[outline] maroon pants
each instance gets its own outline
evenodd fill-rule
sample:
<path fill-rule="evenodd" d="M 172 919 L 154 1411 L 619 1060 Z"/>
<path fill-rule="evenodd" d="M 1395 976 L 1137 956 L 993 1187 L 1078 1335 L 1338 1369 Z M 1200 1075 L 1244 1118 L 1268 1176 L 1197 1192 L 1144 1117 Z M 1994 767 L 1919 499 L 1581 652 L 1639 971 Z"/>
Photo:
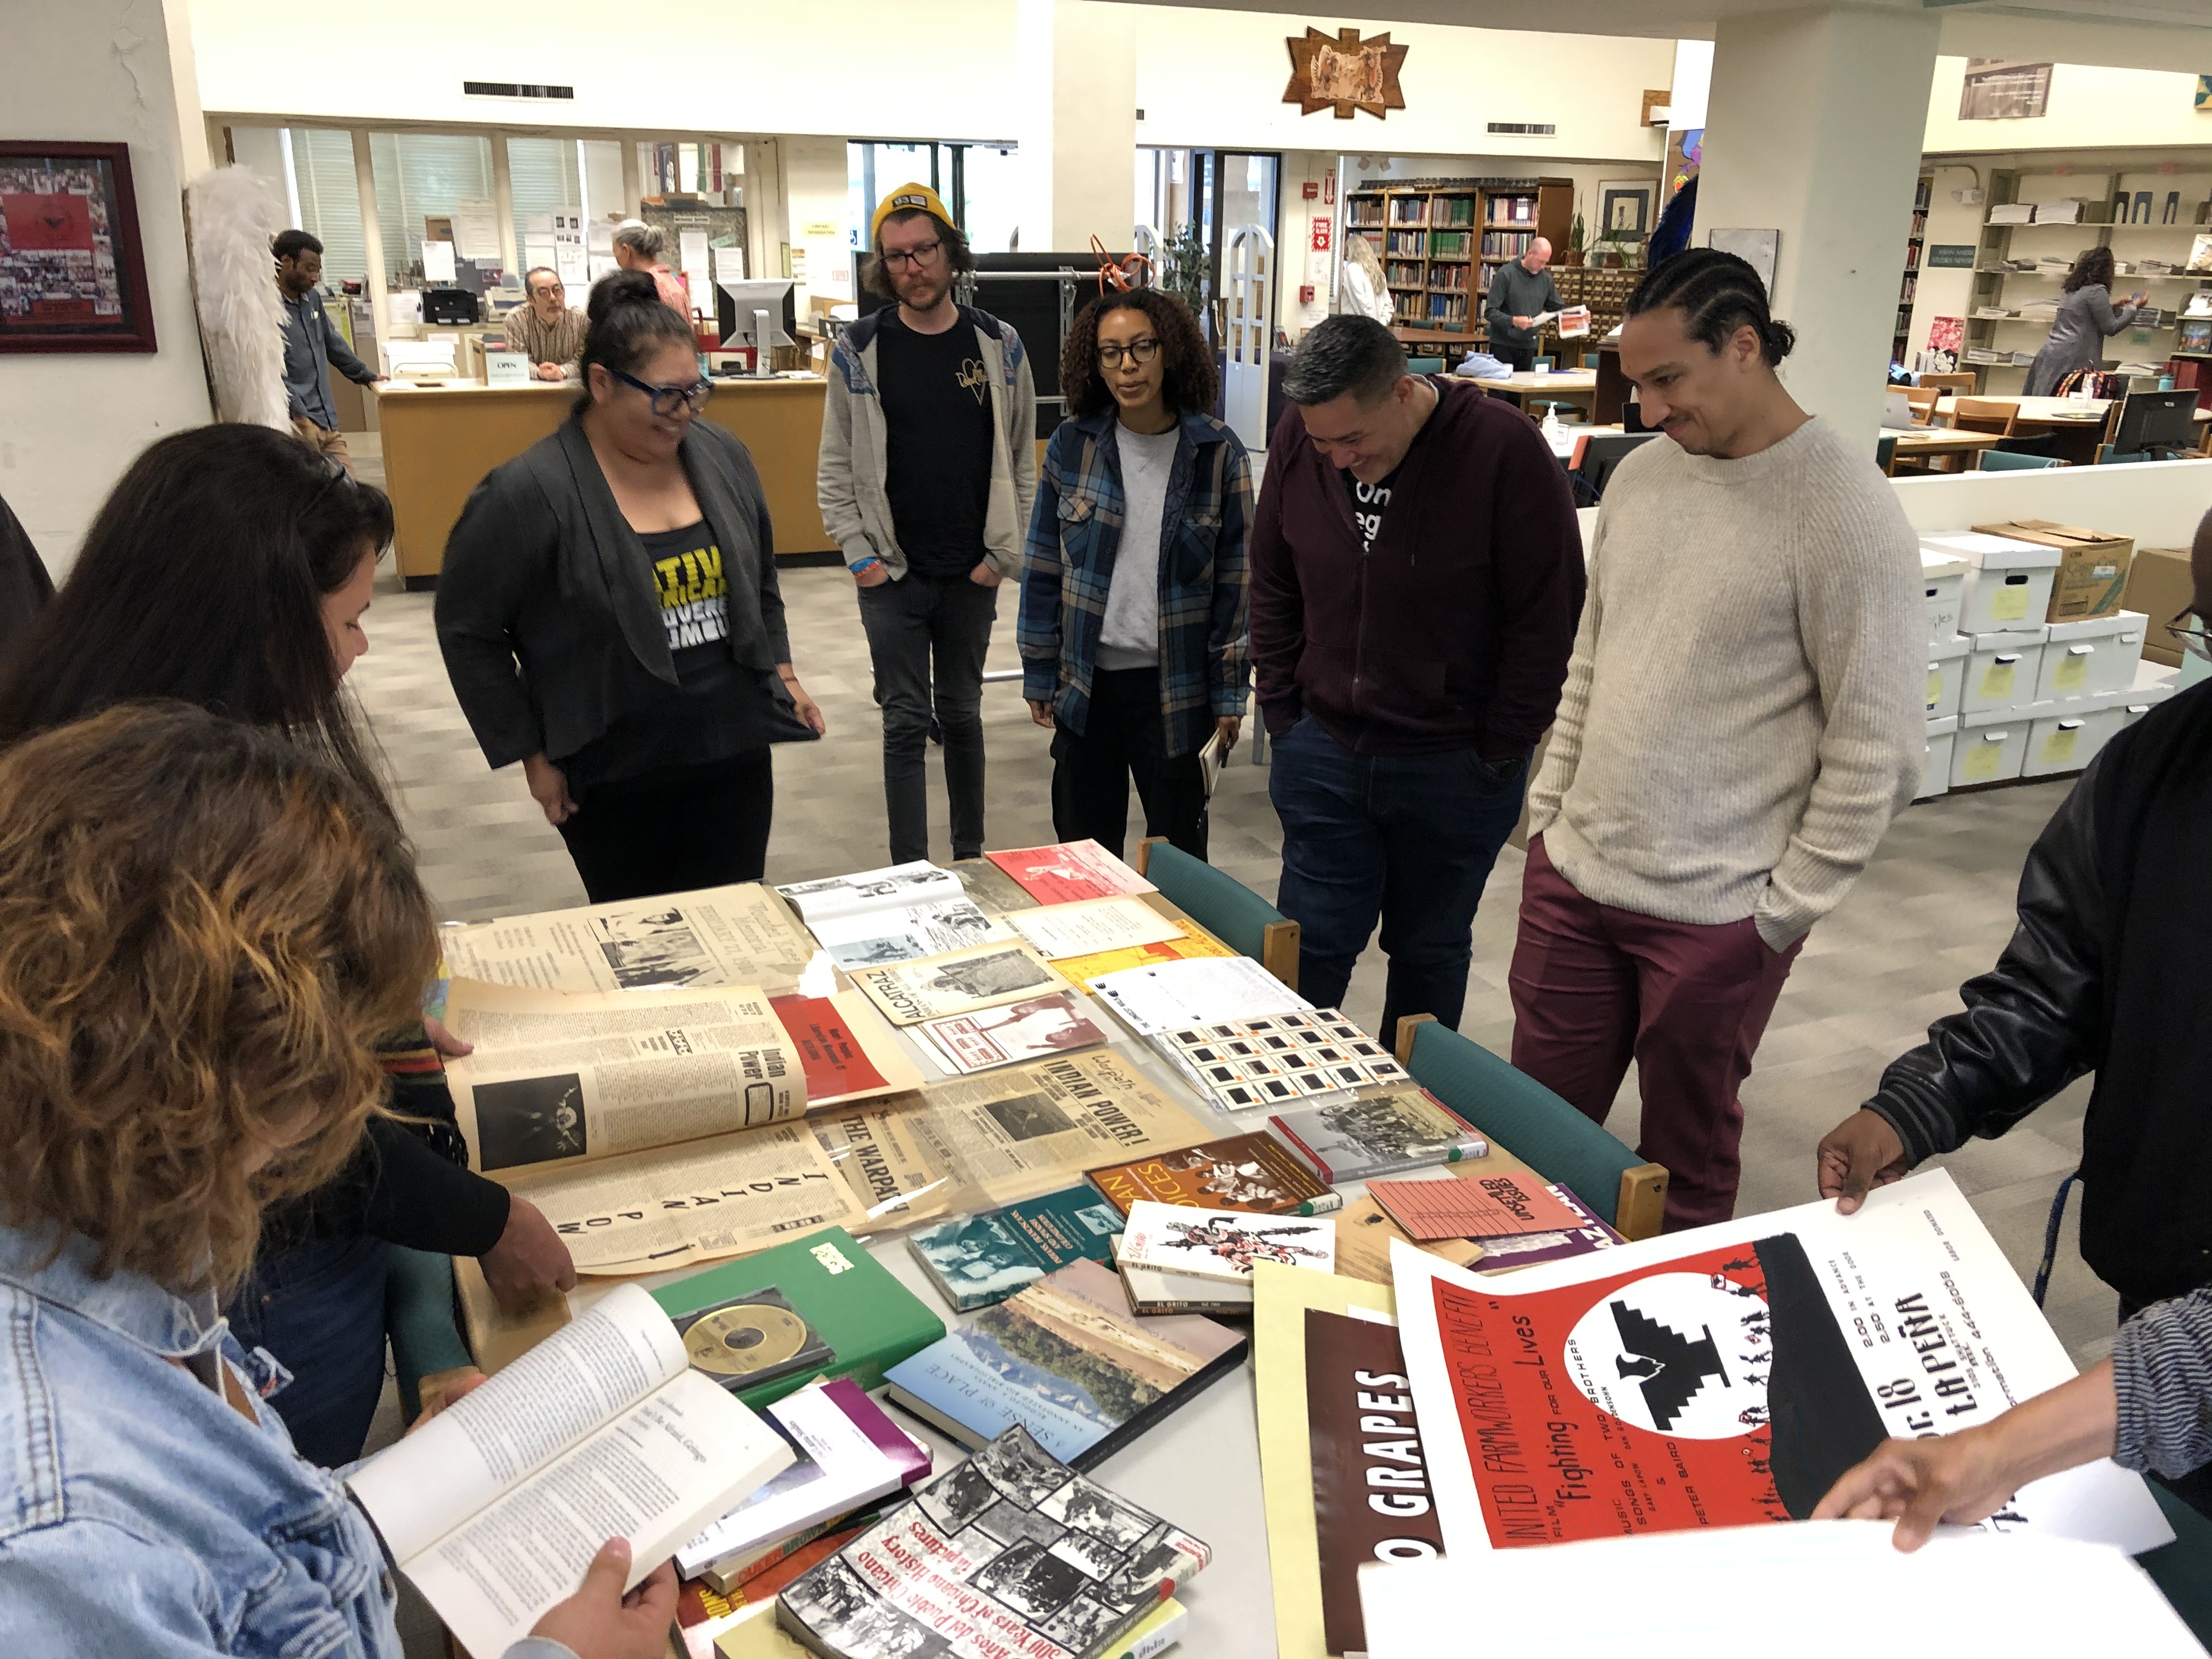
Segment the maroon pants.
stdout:
<path fill-rule="evenodd" d="M 1667 921 L 1595 902 L 1581 895 L 1547 859 L 1540 836 L 1528 847 L 1517 941 L 1509 977 L 1516 1018 L 1511 1062 L 1602 1125 L 1632 1057 L 1638 1065 L 1643 1109 L 1639 1155 L 1670 1171 L 1663 1226 L 1672 1231 L 1730 1218 L 1737 1190 L 1743 1113 L 1738 1093 L 1802 939 L 1778 955 L 1763 942 L 1750 919 L 1715 926 Z"/>

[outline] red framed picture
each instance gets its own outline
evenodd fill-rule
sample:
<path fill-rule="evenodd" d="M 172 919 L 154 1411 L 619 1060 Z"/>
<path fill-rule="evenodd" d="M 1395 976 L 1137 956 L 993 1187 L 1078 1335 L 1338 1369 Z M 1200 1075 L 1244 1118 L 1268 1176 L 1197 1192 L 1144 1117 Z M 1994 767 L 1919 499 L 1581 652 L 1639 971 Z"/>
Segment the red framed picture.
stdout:
<path fill-rule="evenodd" d="M 127 148 L 124 143 L 0 141 L 0 352 L 154 352 L 156 343 Z"/>

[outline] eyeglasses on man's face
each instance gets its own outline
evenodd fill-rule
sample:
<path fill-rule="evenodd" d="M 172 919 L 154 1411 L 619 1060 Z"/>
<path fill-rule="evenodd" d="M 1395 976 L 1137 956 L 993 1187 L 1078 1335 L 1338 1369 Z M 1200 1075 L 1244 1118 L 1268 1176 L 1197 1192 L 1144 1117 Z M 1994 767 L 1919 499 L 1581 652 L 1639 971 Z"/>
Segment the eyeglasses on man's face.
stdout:
<path fill-rule="evenodd" d="M 1126 356 L 1133 362 L 1139 365 L 1148 363 L 1157 357 L 1161 343 L 1158 338 L 1147 337 L 1130 342 L 1125 346 L 1118 343 L 1100 343 L 1097 354 L 1100 364 L 1108 368 L 1117 368 Z"/>
<path fill-rule="evenodd" d="M 885 268 L 895 270 L 914 268 L 918 269 L 933 263 L 942 246 L 942 240 L 930 240 L 917 245 L 910 250 L 884 250 L 880 255 L 880 261 Z"/>
<path fill-rule="evenodd" d="M 696 412 L 708 399 L 714 390 L 711 380 L 702 378 L 687 385 L 654 386 L 621 371 L 609 369 L 616 380 L 648 396 L 653 413 L 665 418 L 675 416 L 681 409 Z"/>
<path fill-rule="evenodd" d="M 2202 658 L 2212 659 L 2212 626 L 2208 626 L 2204 619 L 2193 611 L 2184 611 L 2167 625 L 2167 630 L 2179 643 L 2184 649 Z"/>

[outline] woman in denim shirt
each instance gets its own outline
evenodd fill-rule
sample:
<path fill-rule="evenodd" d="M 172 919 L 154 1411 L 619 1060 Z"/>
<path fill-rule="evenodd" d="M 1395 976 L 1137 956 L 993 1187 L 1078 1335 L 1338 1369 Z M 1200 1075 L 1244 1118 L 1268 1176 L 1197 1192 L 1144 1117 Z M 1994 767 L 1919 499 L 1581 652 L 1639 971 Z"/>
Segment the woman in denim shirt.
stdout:
<path fill-rule="evenodd" d="M 1119 856 L 1123 848 L 1132 778 L 1146 812 L 1146 831 L 1202 860 L 1206 854 L 1206 798 L 1200 753 L 1214 743 L 1224 758 L 1237 740 L 1247 695 L 1247 535 L 1253 495 L 1249 454 L 1232 430 L 1210 415 L 1219 385 L 1212 355 L 1183 301 L 1159 289 L 1108 293 L 1079 314 L 1068 332 L 1060 374 L 1072 415 L 1051 438 L 1041 471 L 1023 573 L 1018 634 L 1025 697 L 1036 724 L 1052 729 L 1054 830 L 1062 840 L 1094 839 Z"/>
<path fill-rule="evenodd" d="M 331 1475 L 301 1459 L 262 1394 L 281 1374 L 264 1352 L 241 1350 L 215 1310 L 248 1269 L 265 1205 L 314 1189 L 349 1157 L 384 1088 L 374 1039 L 409 1016 L 437 957 L 428 902 L 392 818 L 339 769 L 283 737 L 171 703 L 127 704 L 0 752 L 0 1649 L 26 1659 L 66 1654 L 228 1654 L 397 1659 L 392 1578 L 370 1525 Z M 626 1551 L 603 1549 L 579 1594 L 553 1608 L 507 1659 L 659 1659 L 674 1606 L 673 1570 L 665 1566 L 625 1598 Z"/>

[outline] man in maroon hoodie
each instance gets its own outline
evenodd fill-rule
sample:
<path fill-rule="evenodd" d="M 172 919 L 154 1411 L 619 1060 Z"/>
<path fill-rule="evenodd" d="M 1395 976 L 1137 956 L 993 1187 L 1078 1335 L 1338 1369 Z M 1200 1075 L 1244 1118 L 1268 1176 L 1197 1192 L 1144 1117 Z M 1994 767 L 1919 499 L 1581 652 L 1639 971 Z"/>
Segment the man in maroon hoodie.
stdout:
<path fill-rule="evenodd" d="M 1497 854 L 1518 819 L 1532 750 L 1553 718 L 1586 587 L 1580 534 L 1565 475 L 1537 428 L 1514 407 L 1463 381 L 1408 374 L 1402 346 L 1380 323 L 1348 314 L 1330 317 L 1304 335 L 1284 386 L 1292 404 L 1273 434 L 1251 539 L 1251 650 L 1261 712 L 1274 746 L 1269 791 L 1284 832 L 1278 907 L 1301 925 L 1300 992 L 1319 1006 L 1337 1005 L 1378 918 L 1389 963 L 1380 1036 L 1390 1044 L 1400 1015 L 1423 1012 L 1456 1027 L 1471 958 L 1471 923 Z"/>

